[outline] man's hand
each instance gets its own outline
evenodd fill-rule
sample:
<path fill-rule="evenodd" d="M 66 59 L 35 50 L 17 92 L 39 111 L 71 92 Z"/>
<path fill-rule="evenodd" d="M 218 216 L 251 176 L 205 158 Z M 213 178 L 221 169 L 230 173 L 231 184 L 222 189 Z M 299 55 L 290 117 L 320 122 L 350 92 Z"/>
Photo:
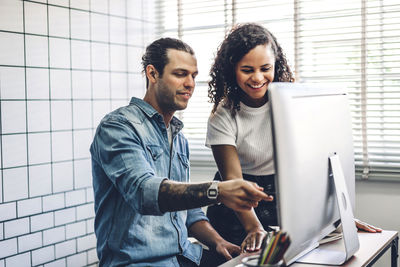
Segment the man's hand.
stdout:
<path fill-rule="evenodd" d="M 218 242 L 215 248 L 216 252 L 223 256 L 227 260 L 229 260 L 236 256 L 240 254 L 240 247 L 225 240 L 221 240 L 223 241 Z"/>
<path fill-rule="evenodd" d="M 367 232 L 376 233 L 382 232 L 382 229 L 369 224 L 361 221 L 357 219 L 355 219 L 356 226 L 358 230 L 362 230 Z"/>
<path fill-rule="evenodd" d="M 263 241 L 267 234 L 267 232 L 263 229 L 260 228 L 249 231 L 246 237 L 243 241 L 241 245 L 241 252 L 252 252 L 256 251 L 260 249 Z"/>
<path fill-rule="evenodd" d="M 224 181 L 219 183 L 218 188 L 219 193 L 218 200 L 228 207 L 234 210 L 239 211 L 245 211 L 258 206 L 258 202 L 263 200 L 268 201 L 272 201 L 273 197 L 268 195 L 263 192 L 263 188 L 257 185 L 256 183 L 247 181 L 240 179 L 234 179 L 232 180 Z"/>

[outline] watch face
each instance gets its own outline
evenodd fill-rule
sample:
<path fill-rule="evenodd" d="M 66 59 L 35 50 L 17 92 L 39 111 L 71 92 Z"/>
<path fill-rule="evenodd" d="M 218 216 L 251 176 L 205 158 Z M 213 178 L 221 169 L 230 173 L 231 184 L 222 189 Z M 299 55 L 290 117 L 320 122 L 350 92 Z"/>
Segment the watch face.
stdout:
<path fill-rule="evenodd" d="M 208 197 L 216 198 L 214 197 L 216 197 L 218 193 L 216 189 L 209 189 L 208 192 Z"/>

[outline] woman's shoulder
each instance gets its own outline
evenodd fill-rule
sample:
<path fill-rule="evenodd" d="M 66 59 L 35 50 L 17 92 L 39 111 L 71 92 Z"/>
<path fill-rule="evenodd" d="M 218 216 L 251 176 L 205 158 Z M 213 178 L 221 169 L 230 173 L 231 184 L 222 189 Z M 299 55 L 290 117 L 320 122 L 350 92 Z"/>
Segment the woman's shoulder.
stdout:
<path fill-rule="evenodd" d="M 227 118 L 232 118 L 230 109 L 224 101 L 221 101 L 218 105 L 215 111 L 210 113 L 210 118 L 218 117 Z"/>

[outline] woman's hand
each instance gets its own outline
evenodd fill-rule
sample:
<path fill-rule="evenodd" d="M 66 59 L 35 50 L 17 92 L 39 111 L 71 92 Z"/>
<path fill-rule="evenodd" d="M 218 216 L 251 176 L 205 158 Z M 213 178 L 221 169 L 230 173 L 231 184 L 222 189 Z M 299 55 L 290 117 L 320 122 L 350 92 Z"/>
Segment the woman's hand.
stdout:
<path fill-rule="evenodd" d="M 253 252 L 258 250 L 261 249 L 262 243 L 264 239 L 267 235 L 267 233 L 264 229 L 260 228 L 258 228 L 252 231 L 249 231 L 246 237 L 242 243 L 241 246 L 241 251 L 244 252 Z"/>
<path fill-rule="evenodd" d="M 356 226 L 358 230 L 362 230 L 368 232 L 375 233 L 382 232 L 382 229 L 369 224 L 361 221 L 357 219 L 355 219 Z"/>

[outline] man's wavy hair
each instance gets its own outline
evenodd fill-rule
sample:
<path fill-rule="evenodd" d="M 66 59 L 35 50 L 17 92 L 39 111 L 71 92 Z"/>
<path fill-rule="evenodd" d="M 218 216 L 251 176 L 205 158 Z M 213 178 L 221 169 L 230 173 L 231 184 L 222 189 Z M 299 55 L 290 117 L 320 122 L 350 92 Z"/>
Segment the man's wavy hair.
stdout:
<path fill-rule="evenodd" d="M 186 52 L 192 55 L 195 54 L 193 49 L 186 43 L 178 39 L 174 38 L 170 38 L 160 38 L 154 41 L 146 47 L 146 51 L 142 57 L 142 72 L 146 78 L 146 88 L 148 87 L 149 81 L 146 75 L 146 67 L 149 65 L 153 65 L 161 77 L 163 76 L 163 72 L 165 67 L 169 62 L 168 55 L 168 49 L 174 49 L 180 51 Z"/>
<path fill-rule="evenodd" d="M 264 27 L 254 22 L 235 26 L 226 37 L 218 49 L 216 57 L 210 71 L 211 79 L 208 84 L 208 94 L 211 103 L 214 103 L 212 112 L 215 112 L 219 103 L 224 99 L 226 105 L 231 111 L 233 117 L 240 108 L 240 89 L 236 81 L 235 66 L 249 51 L 259 45 L 269 44 L 275 56 L 274 82 L 293 82 L 294 78 L 281 47 L 274 36 Z"/>

